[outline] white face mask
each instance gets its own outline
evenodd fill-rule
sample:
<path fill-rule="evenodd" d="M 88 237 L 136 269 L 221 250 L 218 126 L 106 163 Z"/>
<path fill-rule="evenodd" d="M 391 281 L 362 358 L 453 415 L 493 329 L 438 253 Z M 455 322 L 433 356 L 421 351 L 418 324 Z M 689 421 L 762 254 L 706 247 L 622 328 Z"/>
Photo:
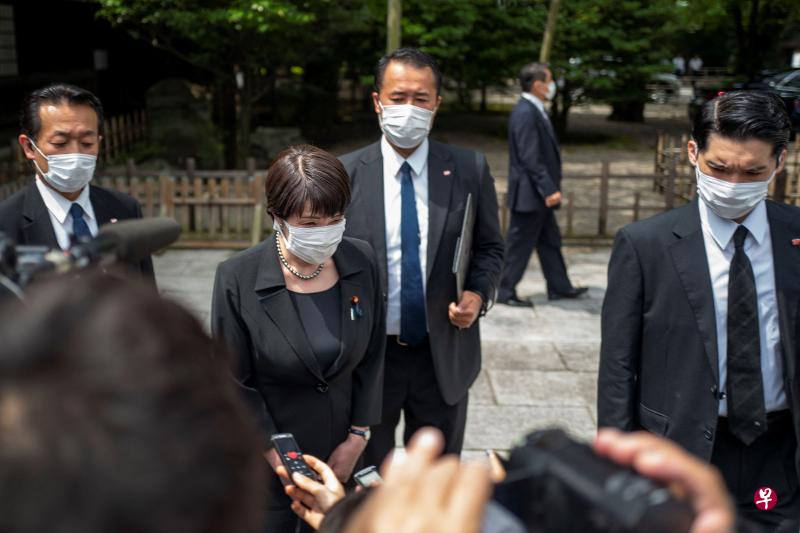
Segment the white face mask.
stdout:
<path fill-rule="evenodd" d="M 30 140 L 31 145 L 48 163 L 48 172 L 43 172 L 34 159 L 33 163 L 37 170 L 56 190 L 67 193 L 81 191 L 91 180 L 95 171 L 97 156 L 77 153 L 47 156 Z"/>
<path fill-rule="evenodd" d="M 551 81 L 548 85 L 548 90 L 546 96 L 548 100 L 549 101 L 553 99 L 556 93 L 557 87 L 555 82 Z"/>
<path fill-rule="evenodd" d="M 276 225 L 278 233 L 284 236 L 285 247 L 288 251 L 301 260 L 309 264 L 321 264 L 335 253 L 343 237 L 345 229 L 346 219 L 338 223 L 326 226 L 310 227 L 296 227 L 283 220 L 282 224 L 288 229 L 288 236 L 283 232 L 280 223 Z"/>
<path fill-rule="evenodd" d="M 746 215 L 760 202 L 766 198 L 770 183 L 775 175 L 775 170 L 766 181 L 739 183 L 733 183 L 715 178 L 704 173 L 700 169 L 696 163 L 697 190 L 699 195 L 708 207 L 719 216 L 726 219 L 737 219 Z"/>
<path fill-rule="evenodd" d="M 431 128 L 434 112 L 427 109 L 408 104 L 385 106 L 379 102 L 382 113 L 379 117 L 379 123 L 389 142 L 395 146 L 404 149 L 409 149 L 420 145 L 428 135 Z"/>

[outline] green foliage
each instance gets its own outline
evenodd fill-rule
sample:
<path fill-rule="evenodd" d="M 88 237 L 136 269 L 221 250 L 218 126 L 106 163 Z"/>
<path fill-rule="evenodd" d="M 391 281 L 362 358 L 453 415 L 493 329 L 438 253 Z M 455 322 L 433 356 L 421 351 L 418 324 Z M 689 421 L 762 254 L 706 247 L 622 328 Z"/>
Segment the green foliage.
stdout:
<path fill-rule="evenodd" d="M 669 61 L 673 51 L 661 44 L 676 29 L 677 20 L 675 0 L 571 0 L 564 3 L 557 28 L 552 64 L 556 70 L 563 73 L 568 90 L 571 94 L 609 103 L 621 109 L 634 109 L 632 116 L 621 111 L 621 119 L 639 119 L 648 96 L 645 85 L 654 74 L 672 70 Z"/>
<path fill-rule="evenodd" d="M 786 58 L 782 56 L 779 45 L 782 40 L 796 36 L 800 17 L 797 0 L 681 0 L 678 4 L 678 14 L 680 22 L 680 30 L 674 34 L 674 48 L 685 56 L 698 53 L 705 58 L 710 53 L 720 67 L 732 60 L 731 66 L 734 73 L 746 77 L 754 77 L 761 69 L 786 67 Z M 721 51 L 723 56 L 716 55 Z"/>

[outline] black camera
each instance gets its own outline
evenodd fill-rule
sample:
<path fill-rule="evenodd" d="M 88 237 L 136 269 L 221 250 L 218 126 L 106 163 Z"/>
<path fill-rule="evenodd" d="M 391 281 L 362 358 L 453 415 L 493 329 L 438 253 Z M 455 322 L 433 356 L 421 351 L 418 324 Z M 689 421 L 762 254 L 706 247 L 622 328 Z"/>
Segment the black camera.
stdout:
<path fill-rule="evenodd" d="M 180 235 L 181 227 L 176 221 L 170 218 L 157 217 L 153 218 L 128 220 L 102 226 L 96 237 L 74 240 L 68 250 L 52 249 L 45 246 L 17 245 L 0 231 L 0 299 L 11 296 L 24 300 L 23 290 L 34 279 L 46 273 L 61 273 L 84 268 L 95 265 L 104 266 L 119 262 L 138 261 L 176 241 Z"/>
<path fill-rule="evenodd" d="M 518 518 L 529 532 L 614 532 L 680 533 L 689 531 L 695 515 L 688 504 L 675 498 L 668 488 L 596 454 L 589 445 L 575 441 L 560 429 L 549 429 L 530 433 L 520 445 L 514 448 L 507 464 L 507 477 L 495 487 L 494 499 Z"/>

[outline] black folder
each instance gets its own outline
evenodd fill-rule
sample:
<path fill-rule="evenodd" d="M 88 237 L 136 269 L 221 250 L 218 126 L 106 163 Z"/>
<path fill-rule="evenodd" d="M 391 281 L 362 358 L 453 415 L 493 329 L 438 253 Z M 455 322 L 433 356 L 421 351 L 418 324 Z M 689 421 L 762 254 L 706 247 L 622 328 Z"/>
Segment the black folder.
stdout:
<path fill-rule="evenodd" d="M 457 299 L 456 303 L 460 302 L 463 295 L 464 286 L 469 269 L 472 249 L 473 231 L 475 219 L 475 209 L 471 192 L 467 197 L 460 235 L 457 241 L 453 263 L 452 270 L 456 277 Z"/>

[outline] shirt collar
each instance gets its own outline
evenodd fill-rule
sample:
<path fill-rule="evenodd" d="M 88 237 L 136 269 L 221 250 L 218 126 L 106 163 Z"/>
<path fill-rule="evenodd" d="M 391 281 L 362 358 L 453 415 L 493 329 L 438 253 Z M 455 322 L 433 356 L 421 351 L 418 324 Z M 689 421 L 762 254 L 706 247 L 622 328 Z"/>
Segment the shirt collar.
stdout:
<path fill-rule="evenodd" d="M 521 93 L 521 97 L 527 100 L 535 105 L 540 112 L 546 114 L 546 109 L 545 111 L 544 103 L 538 98 L 532 94 L 528 92 Z"/>
<path fill-rule="evenodd" d="M 91 207 L 89 191 L 89 186 L 85 186 L 78 197 L 75 201 L 71 201 L 66 198 L 46 185 L 38 175 L 35 178 L 36 185 L 45 204 L 48 210 L 56 219 L 61 225 L 65 224 L 67 216 L 73 203 L 78 203 L 82 208 L 86 217 L 94 220 L 94 212 Z"/>
<path fill-rule="evenodd" d="M 396 177 L 403 162 L 407 161 L 416 176 L 421 176 L 424 169 L 427 163 L 429 150 L 429 144 L 427 136 L 423 141 L 409 157 L 405 159 L 391 146 L 384 135 L 381 140 L 381 150 L 384 161 L 388 162 L 391 176 Z"/>
<path fill-rule="evenodd" d="M 735 232 L 739 225 L 735 221 L 723 218 L 718 215 L 706 205 L 705 201 L 700 198 L 699 203 L 701 222 L 707 229 L 719 247 L 724 250 L 729 244 Z M 766 238 L 769 227 L 765 202 L 761 200 L 742 222 L 758 245 L 762 244 Z"/>

